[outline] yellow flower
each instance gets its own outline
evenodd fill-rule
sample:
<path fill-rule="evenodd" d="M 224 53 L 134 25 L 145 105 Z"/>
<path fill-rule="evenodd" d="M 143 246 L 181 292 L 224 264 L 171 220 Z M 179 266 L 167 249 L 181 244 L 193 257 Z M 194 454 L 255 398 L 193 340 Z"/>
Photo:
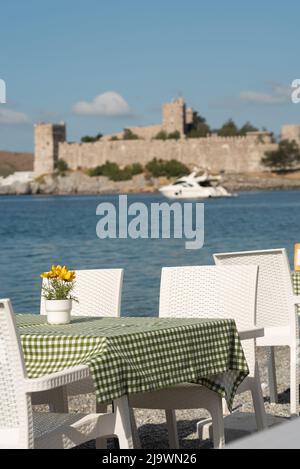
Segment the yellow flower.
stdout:
<path fill-rule="evenodd" d="M 61 268 L 62 269 L 60 265 L 56 266 L 53 265 L 52 267 L 52 271 L 56 278 L 58 278 L 61 272 Z"/>
<path fill-rule="evenodd" d="M 68 272 L 65 276 L 65 281 L 68 282 L 72 282 L 74 281 L 76 276 L 75 272 Z"/>
<path fill-rule="evenodd" d="M 41 274 L 41 278 L 49 279 L 51 274 L 51 272 L 45 272 Z"/>
<path fill-rule="evenodd" d="M 66 266 L 61 267 L 60 265 L 55 266 L 54 264 L 51 271 L 49 272 L 42 273 L 41 276 L 42 278 L 51 279 L 58 279 L 62 281 L 68 282 L 72 282 L 74 281 L 76 277 L 76 273 L 74 272 L 69 271 Z"/>

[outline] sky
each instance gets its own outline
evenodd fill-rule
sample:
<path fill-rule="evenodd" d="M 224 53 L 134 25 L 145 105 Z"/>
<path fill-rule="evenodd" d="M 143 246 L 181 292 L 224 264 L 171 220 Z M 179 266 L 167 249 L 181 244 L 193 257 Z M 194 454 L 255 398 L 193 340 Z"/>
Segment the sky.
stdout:
<path fill-rule="evenodd" d="M 300 77 L 300 3 L 295 0 L 254 0 L 247 2 L 232 0 L 102 0 L 52 0 L 48 3 L 37 0 L 0 0 L 0 79 L 5 80 L 7 103 L 0 105 L 0 150 L 33 151 L 33 124 L 37 122 L 67 122 L 68 141 L 78 141 L 82 136 L 119 131 L 128 126 L 153 124 L 161 122 L 161 104 L 182 95 L 188 104 L 206 118 L 213 128 L 218 128 L 227 118 L 232 118 L 240 125 L 249 120 L 259 128 L 265 127 L 278 134 L 283 123 L 300 123 L 300 105 L 293 104 L 290 97 L 292 81 Z"/>

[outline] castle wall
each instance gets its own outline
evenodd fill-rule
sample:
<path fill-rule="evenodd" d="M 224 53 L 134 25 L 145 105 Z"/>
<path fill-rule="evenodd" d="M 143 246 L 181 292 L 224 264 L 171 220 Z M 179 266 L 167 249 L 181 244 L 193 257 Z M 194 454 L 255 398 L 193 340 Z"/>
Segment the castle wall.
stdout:
<path fill-rule="evenodd" d="M 189 166 L 207 167 L 212 171 L 224 171 L 233 173 L 262 171 L 261 159 L 266 152 L 277 148 L 277 144 L 264 144 L 259 142 L 257 138 L 249 136 L 245 137 L 235 137 L 225 138 L 212 136 L 207 138 L 197 139 L 187 139 L 162 141 L 156 140 L 148 141 L 144 140 L 126 141 L 101 141 L 89 144 L 59 143 L 59 158 L 64 159 L 71 169 L 90 168 L 103 164 L 107 161 L 115 162 L 121 166 L 138 162 L 144 165 L 155 157 L 167 160 L 175 159 Z"/>
<path fill-rule="evenodd" d="M 146 140 L 150 140 L 154 138 L 162 129 L 162 125 L 154 125 L 150 126 L 146 126 L 144 127 L 140 126 L 132 127 L 128 127 L 133 133 L 137 135 L 141 138 Z"/>
<path fill-rule="evenodd" d="M 135 134 L 140 138 L 146 140 L 151 140 L 156 137 L 157 134 L 162 130 L 162 126 L 160 125 L 154 125 L 150 126 L 146 126 L 144 127 L 140 126 L 132 127 L 128 127 L 129 130 Z M 104 135 L 101 140 L 104 141 L 111 141 L 112 137 L 116 137 L 121 140 L 123 139 L 124 131 L 122 132 L 116 133 L 108 135 Z"/>

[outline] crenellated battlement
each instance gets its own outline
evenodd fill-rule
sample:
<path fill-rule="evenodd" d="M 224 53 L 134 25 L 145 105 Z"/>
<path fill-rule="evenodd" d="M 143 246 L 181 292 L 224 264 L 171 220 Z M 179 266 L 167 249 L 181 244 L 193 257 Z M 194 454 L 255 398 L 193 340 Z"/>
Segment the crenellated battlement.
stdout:
<path fill-rule="evenodd" d="M 214 134 L 201 138 L 187 138 L 186 131 L 186 126 L 191 123 L 194 113 L 191 107 L 187 109 L 184 100 L 180 98 L 171 103 L 163 104 L 163 120 L 161 125 L 129 128 L 133 133 L 139 136 L 139 140 L 122 140 L 123 133 L 105 136 L 100 140 L 94 143 L 67 143 L 66 138 L 66 124 L 37 124 L 34 129 L 35 133 L 35 174 L 39 175 L 53 172 L 57 159 L 64 159 L 70 169 L 75 170 L 79 168 L 92 168 L 109 161 L 114 162 L 121 166 L 138 162 L 145 166 L 150 161 L 154 158 L 167 160 L 175 159 L 189 166 L 208 167 L 215 171 L 242 172 L 250 172 L 262 170 L 261 160 L 266 151 L 276 149 L 277 145 L 273 143 L 272 133 L 268 132 L 249 132 L 246 136 L 224 137 Z M 178 131 L 181 137 L 177 140 L 155 140 L 156 135 L 163 130 L 168 133 Z M 293 136 L 300 139 L 300 126 L 284 126 L 283 135 Z M 117 136 L 118 140 L 112 140 L 112 136 Z"/>

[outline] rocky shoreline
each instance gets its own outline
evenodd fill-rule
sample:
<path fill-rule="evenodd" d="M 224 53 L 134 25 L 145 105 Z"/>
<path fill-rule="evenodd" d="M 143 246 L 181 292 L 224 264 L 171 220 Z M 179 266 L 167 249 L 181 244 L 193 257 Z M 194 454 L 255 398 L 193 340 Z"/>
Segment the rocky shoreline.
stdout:
<path fill-rule="evenodd" d="M 249 191 L 264 190 L 295 190 L 300 189 L 300 173 L 298 172 L 282 175 L 276 175 L 272 173 L 259 173 L 248 175 L 243 174 L 229 175 L 224 177 L 223 185 L 231 192 Z"/>
<path fill-rule="evenodd" d="M 131 193 L 156 192 L 162 186 L 170 182 L 167 178 L 154 178 L 144 174 L 133 176 L 132 180 L 115 182 L 105 177 L 101 176 L 97 177 L 91 177 L 80 170 L 63 174 L 51 174 L 40 177 L 33 181 L 29 182 L 16 182 L 10 185 L 0 184 L 0 195 L 85 195 L 108 194 Z M 257 173 L 255 174 L 229 174 L 224 176 L 224 180 L 222 184 L 231 192 L 235 192 L 261 190 L 289 190 L 300 189 L 300 173 L 291 173 L 287 175 L 275 175 L 271 173 Z"/>

